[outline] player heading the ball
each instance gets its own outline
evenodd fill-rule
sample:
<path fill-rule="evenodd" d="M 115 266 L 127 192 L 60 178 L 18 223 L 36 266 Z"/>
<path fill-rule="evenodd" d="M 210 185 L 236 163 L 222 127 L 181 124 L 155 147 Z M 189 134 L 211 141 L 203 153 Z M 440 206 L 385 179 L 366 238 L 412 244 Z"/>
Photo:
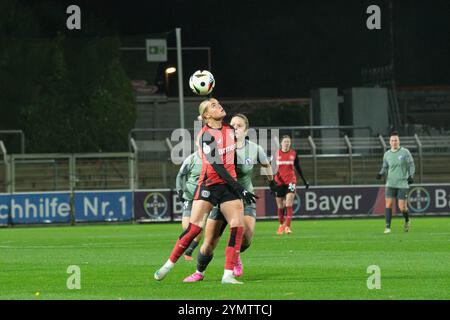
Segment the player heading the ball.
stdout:
<path fill-rule="evenodd" d="M 202 102 L 199 107 L 199 112 L 205 124 L 199 134 L 199 150 L 202 161 L 202 168 L 195 193 L 189 225 L 185 231 L 180 235 L 168 260 L 154 275 L 155 280 L 162 280 L 171 270 L 192 241 L 202 230 L 202 224 L 205 214 L 209 213 L 214 206 L 220 205 L 221 211 L 230 226 L 230 234 L 225 253 L 225 265 L 222 280 L 222 284 L 242 284 L 233 276 L 233 271 L 237 263 L 242 241 L 244 229 L 244 209 L 242 200 L 248 203 L 255 203 L 256 196 L 241 186 L 236 180 L 235 158 L 236 154 L 236 140 L 234 129 L 222 120 L 227 114 L 217 99 L 211 98 Z"/>

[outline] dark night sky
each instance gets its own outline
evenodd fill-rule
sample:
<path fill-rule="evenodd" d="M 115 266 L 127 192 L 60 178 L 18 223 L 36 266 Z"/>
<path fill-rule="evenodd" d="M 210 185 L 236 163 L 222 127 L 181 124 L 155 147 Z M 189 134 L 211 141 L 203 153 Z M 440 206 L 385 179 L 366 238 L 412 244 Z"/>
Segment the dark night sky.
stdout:
<path fill-rule="evenodd" d="M 330 86 L 343 88 L 361 85 L 361 68 L 383 65 L 389 62 L 389 0 L 307 1 L 211 1 L 198 0 L 102 1 L 98 0 L 74 1 L 66 2 L 80 5 L 83 15 L 89 15 L 101 19 L 124 36 L 129 35 L 155 34 L 169 31 L 181 26 L 183 46 L 210 46 L 212 50 L 212 70 L 218 82 L 215 93 L 223 97 L 307 97 L 312 88 Z M 450 84 L 450 0 L 394 1 L 394 24 L 396 79 L 399 85 L 413 85 Z M 382 13 L 382 30 L 371 31 L 366 28 L 366 8 L 372 4 L 380 5 Z M 175 37 L 172 33 L 168 38 L 170 46 L 175 46 Z M 185 77 L 194 70 L 184 70 Z"/>

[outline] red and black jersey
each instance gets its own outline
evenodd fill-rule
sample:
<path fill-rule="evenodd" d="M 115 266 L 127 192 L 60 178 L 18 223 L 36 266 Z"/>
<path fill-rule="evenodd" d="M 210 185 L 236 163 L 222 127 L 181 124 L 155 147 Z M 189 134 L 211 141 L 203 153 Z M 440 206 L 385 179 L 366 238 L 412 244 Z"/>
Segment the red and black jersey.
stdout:
<path fill-rule="evenodd" d="M 275 155 L 275 159 L 277 167 L 277 172 L 275 176 L 275 180 L 278 185 L 283 185 L 281 184 L 287 185 L 291 183 L 296 184 L 297 180 L 295 172 L 295 162 L 298 162 L 297 152 L 292 149 L 284 153 L 280 148 Z"/>
<path fill-rule="evenodd" d="M 202 160 L 202 170 L 198 182 L 198 186 L 203 185 L 208 186 L 213 185 L 231 183 L 230 178 L 236 181 L 235 159 L 236 139 L 234 129 L 229 125 L 224 122 L 220 129 L 214 129 L 205 124 L 199 134 L 199 153 Z"/>

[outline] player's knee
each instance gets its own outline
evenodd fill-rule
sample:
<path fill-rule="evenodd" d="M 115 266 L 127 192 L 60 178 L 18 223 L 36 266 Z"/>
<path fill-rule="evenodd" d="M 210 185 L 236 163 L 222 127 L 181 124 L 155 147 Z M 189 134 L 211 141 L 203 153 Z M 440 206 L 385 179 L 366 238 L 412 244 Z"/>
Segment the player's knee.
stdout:
<path fill-rule="evenodd" d="M 201 247 L 201 251 L 203 255 L 208 256 L 212 255 L 214 251 L 214 246 L 210 243 L 203 243 Z"/>
<path fill-rule="evenodd" d="M 193 218 L 188 221 L 192 224 L 194 224 L 200 227 L 203 227 L 203 220 L 199 218 Z"/>
<path fill-rule="evenodd" d="M 203 227 L 204 223 L 205 214 L 203 210 L 198 210 L 196 211 L 192 211 L 191 215 L 189 219 L 189 222 L 196 225 L 200 227 Z"/>
<path fill-rule="evenodd" d="M 244 221 L 242 216 L 238 216 L 230 219 L 229 224 L 230 228 L 237 227 L 244 227 Z"/>
<path fill-rule="evenodd" d="M 386 208 L 387 208 L 391 209 L 392 207 L 392 205 L 393 203 L 391 199 L 386 199 Z"/>

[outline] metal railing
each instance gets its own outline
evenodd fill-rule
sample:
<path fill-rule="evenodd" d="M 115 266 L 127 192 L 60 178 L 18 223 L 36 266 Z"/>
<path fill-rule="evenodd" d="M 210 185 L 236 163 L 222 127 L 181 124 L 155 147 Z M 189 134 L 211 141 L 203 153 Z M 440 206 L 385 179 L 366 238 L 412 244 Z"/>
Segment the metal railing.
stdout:
<path fill-rule="evenodd" d="M 2 157 L 2 159 L 1 163 L 0 163 L 4 170 L 0 170 L 2 176 L 0 176 L 0 187 L 4 190 L 8 189 L 9 188 L 9 184 L 11 180 L 10 177 L 10 169 L 7 152 L 6 148 L 3 142 L 3 141 L 0 140 L 0 149 Z"/>
<path fill-rule="evenodd" d="M 135 153 L 88 153 L 84 154 L 5 154 L 3 158 L 3 164 L 5 167 L 5 179 L 2 192 L 12 193 L 17 192 L 50 191 L 58 191 L 69 190 L 72 192 L 76 190 L 89 190 L 102 189 L 106 190 L 123 189 L 135 189 L 136 174 L 135 173 L 136 163 Z"/>
<path fill-rule="evenodd" d="M 381 136 L 373 137 L 352 137 L 346 135 L 338 138 L 319 138 L 311 136 L 304 138 L 292 138 L 293 148 L 300 151 L 299 156 L 306 175 L 314 185 L 339 184 L 367 184 L 378 183 L 375 179 L 376 173 L 380 170 L 384 153 L 389 147 L 389 138 Z M 416 135 L 411 137 L 401 137 L 401 145 L 409 149 L 413 155 L 416 165 L 416 175 L 415 180 L 420 183 L 431 182 L 441 182 L 450 181 L 450 166 L 446 165 L 450 159 L 450 137 L 420 137 Z M 141 188 L 164 187 L 173 187 L 175 179 L 179 166 L 174 164 L 167 158 L 150 160 L 139 157 L 136 184 Z M 266 181 L 260 177 L 255 177 L 255 185 L 262 185 Z M 169 147 L 167 146 L 167 154 L 169 154 Z"/>
<path fill-rule="evenodd" d="M 373 129 L 369 126 L 330 126 L 285 126 L 283 127 L 267 126 L 262 127 L 258 126 L 251 128 L 257 130 L 264 129 L 271 130 L 275 129 L 278 130 L 284 134 L 289 134 L 293 138 L 302 136 L 306 137 L 309 135 L 315 137 L 314 132 L 333 131 L 337 131 L 340 137 L 347 135 L 354 130 L 359 130 L 366 131 L 368 137 L 373 136 Z M 132 138 L 136 140 L 141 140 L 139 137 L 143 138 L 142 140 L 161 140 L 170 137 L 171 132 L 180 128 L 134 128 L 128 132 L 128 141 Z M 184 128 L 192 134 L 194 133 L 194 128 Z"/>
<path fill-rule="evenodd" d="M 123 153 L 59 154 L 8 154 L 4 145 L 0 140 L 0 192 L 12 193 L 17 192 L 110 189 L 122 189 L 173 188 L 175 184 L 175 179 L 180 166 L 172 162 L 169 158 L 159 159 L 149 159 L 137 157 L 143 151 L 139 149 L 139 143 L 130 139 L 131 152 Z M 369 184 L 377 183 L 374 178 L 381 167 L 383 155 L 388 147 L 387 137 L 345 137 L 335 139 L 309 137 L 293 140 L 295 149 L 300 151 L 299 158 L 306 177 L 314 185 L 336 185 Z M 450 136 L 430 138 L 423 138 L 416 135 L 412 137 L 401 137 L 401 145 L 410 149 L 416 164 L 416 175 L 415 180 L 419 183 L 441 183 L 450 181 Z M 263 186 L 267 183 L 265 177 L 257 175 L 259 171 L 255 169 L 254 186 Z M 298 149 L 296 143 L 303 147 Z M 167 141 L 163 141 L 168 149 Z"/>

